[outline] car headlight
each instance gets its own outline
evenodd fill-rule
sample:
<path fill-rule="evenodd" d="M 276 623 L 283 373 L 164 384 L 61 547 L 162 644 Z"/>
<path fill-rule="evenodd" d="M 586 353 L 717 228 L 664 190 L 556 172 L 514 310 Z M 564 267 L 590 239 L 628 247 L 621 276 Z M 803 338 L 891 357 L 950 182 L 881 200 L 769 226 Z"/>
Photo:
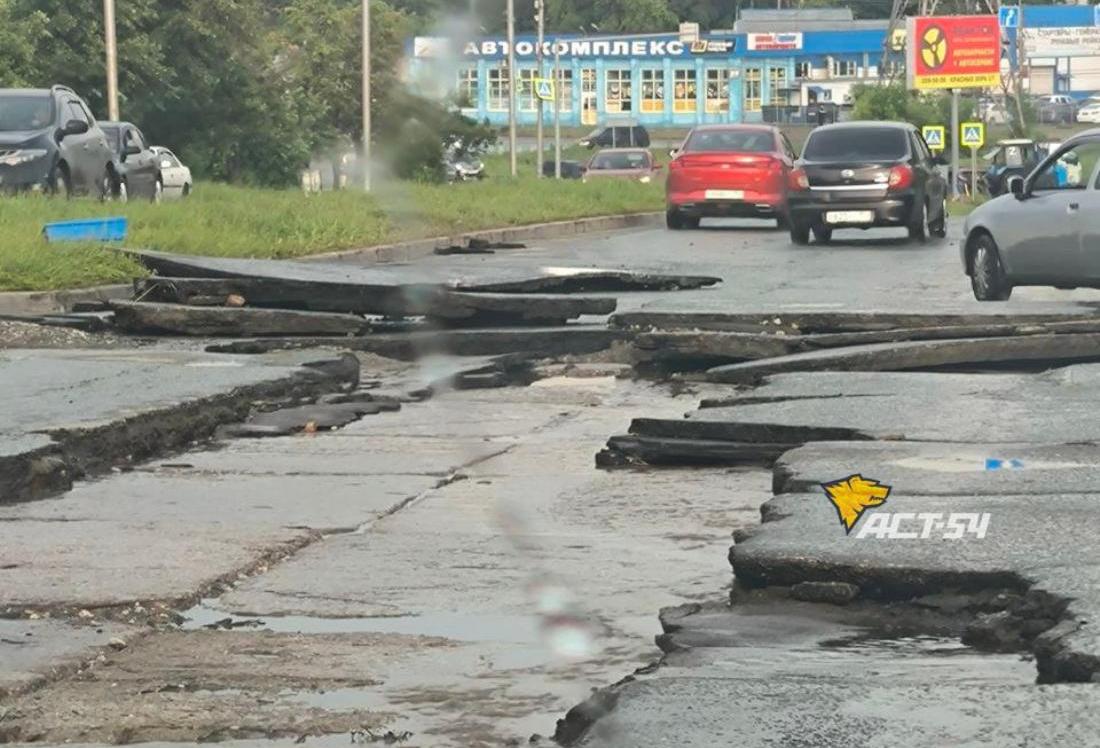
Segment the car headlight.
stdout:
<path fill-rule="evenodd" d="M 43 149 L 19 149 L 11 152 L 3 156 L 0 156 L 0 165 L 15 166 L 27 163 L 36 159 L 43 157 L 47 154 L 47 150 Z"/>
<path fill-rule="evenodd" d="M 647 175 L 648 176 L 644 176 L 640 177 L 639 182 L 643 184 L 647 184 L 651 182 L 651 177 Z"/>

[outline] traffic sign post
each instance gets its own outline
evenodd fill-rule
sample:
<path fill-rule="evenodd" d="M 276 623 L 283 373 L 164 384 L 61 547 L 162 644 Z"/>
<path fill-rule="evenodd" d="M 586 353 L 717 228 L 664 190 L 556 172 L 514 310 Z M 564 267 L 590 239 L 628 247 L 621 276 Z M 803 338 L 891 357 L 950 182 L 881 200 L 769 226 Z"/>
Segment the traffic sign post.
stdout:
<path fill-rule="evenodd" d="M 999 9 L 999 24 L 1001 28 L 1006 29 L 1012 28 L 1013 29 L 1018 28 L 1019 22 L 1019 6 L 1006 6 L 1002 5 Z"/>
<path fill-rule="evenodd" d="M 536 97 L 541 101 L 549 102 L 554 101 L 555 97 L 554 83 L 552 79 L 536 79 L 534 82 Z"/>
<path fill-rule="evenodd" d="M 970 147 L 971 153 L 971 201 L 975 200 L 977 195 L 977 150 L 983 146 L 985 132 L 984 123 L 978 122 L 965 122 L 960 126 L 961 134 L 960 140 L 963 145 Z"/>
<path fill-rule="evenodd" d="M 944 150 L 945 144 L 945 134 L 946 128 L 941 125 L 927 125 L 922 128 L 922 136 L 929 149 L 933 151 L 940 151 Z"/>

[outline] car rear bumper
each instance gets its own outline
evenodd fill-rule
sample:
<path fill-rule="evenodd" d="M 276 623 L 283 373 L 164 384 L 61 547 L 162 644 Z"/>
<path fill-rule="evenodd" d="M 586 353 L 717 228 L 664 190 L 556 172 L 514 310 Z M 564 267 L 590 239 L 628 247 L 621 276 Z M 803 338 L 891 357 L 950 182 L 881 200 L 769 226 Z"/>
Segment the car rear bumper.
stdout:
<path fill-rule="evenodd" d="M 782 194 L 758 192 L 751 190 L 741 190 L 742 196 L 738 199 L 731 199 L 708 197 L 705 189 L 680 192 L 669 192 L 666 201 L 668 210 L 676 210 L 688 216 L 707 217 L 774 217 L 786 212 L 786 197 Z"/>
<path fill-rule="evenodd" d="M 870 199 L 840 201 L 823 199 L 813 195 L 803 198 L 797 198 L 792 195 L 789 200 L 789 210 L 792 221 L 808 224 L 826 223 L 826 213 L 837 212 L 870 211 L 874 218 L 870 221 L 827 223 L 835 227 L 882 227 L 907 226 L 913 214 L 914 196 L 911 192 Z"/>

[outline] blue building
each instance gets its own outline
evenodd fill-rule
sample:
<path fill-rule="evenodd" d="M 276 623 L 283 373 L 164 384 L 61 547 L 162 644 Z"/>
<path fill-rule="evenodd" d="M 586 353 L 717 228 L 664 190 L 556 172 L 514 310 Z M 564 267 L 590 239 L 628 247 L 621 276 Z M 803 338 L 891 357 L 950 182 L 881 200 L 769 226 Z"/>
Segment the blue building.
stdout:
<path fill-rule="evenodd" d="M 887 22 L 854 20 L 849 9 L 816 10 L 744 10 L 733 30 L 699 35 L 546 36 L 540 69 L 535 38 L 528 35 L 516 39 L 517 119 L 523 125 L 534 124 L 539 103 L 534 94 L 535 79 L 553 79 L 554 49 L 559 52 L 561 120 L 567 126 L 593 125 L 624 116 L 653 127 L 680 127 L 719 122 L 798 121 L 823 103 L 848 104 L 852 85 L 875 82 L 904 73 L 903 37 L 889 39 Z M 1081 97 L 1100 89 L 1100 5 L 1003 6 L 1001 17 L 1008 59 L 1016 60 L 1017 29 L 1023 26 L 1022 40 L 1028 63 L 1027 85 L 1032 94 L 1069 93 Z M 419 37 L 408 42 L 408 77 L 421 91 L 440 98 L 458 92 L 465 114 L 500 125 L 507 123 L 509 80 L 506 39 L 480 38 L 457 43 L 440 37 Z M 546 117 L 553 117 L 553 104 L 543 104 Z"/>
<path fill-rule="evenodd" d="M 516 37 L 517 116 L 519 124 L 534 124 L 539 103 L 534 94 L 534 80 L 554 78 L 554 49 L 560 57 L 560 100 L 562 124 L 569 126 L 593 125 L 624 116 L 653 127 L 684 127 L 702 123 L 780 121 L 822 102 L 843 103 L 853 84 L 878 79 L 887 23 L 853 21 L 849 10 L 819 12 L 786 11 L 771 19 L 746 11 L 734 30 L 687 37 L 675 34 L 604 36 L 546 36 L 540 70 L 535 36 Z M 500 38 L 480 38 L 457 44 L 439 37 L 418 37 L 408 44 L 408 75 L 421 90 L 437 97 L 456 91 L 467 115 L 505 125 L 508 115 L 507 40 Z M 888 64 L 900 71 L 902 54 L 890 53 Z M 552 117 L 554 104 L 545 103 L 545 116 Z"/>

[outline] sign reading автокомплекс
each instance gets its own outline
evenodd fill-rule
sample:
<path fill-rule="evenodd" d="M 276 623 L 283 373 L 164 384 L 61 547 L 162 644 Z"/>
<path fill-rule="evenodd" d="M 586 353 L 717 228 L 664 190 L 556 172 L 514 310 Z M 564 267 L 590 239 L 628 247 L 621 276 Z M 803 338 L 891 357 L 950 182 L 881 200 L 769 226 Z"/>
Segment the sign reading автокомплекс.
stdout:
<path fill-rule="evenodd" d="M 543 41 L 542 50 L 544 57 L 552 57 L 556 52 L 562 59 L 592 57 L 691 57 L 697 55 L 729 54 L 735 50 L 734 38 L 717 36 L 700 38 L 694 41 L 684 41 L 674 34 L 660 37 L 624 37 L 612 39 L 589 39 L 583 37 Z M 413 42 L 413 56 L 420 58 L 500 58 L 508 55 L 508 41 L 499 39 L 483 39 L 460 43 L 441 37 L 416 37 Z M 519 58 L 534 58 L 538 52 L 538 40 L 521 38 L 515 43 L 515 55 Z"/>

